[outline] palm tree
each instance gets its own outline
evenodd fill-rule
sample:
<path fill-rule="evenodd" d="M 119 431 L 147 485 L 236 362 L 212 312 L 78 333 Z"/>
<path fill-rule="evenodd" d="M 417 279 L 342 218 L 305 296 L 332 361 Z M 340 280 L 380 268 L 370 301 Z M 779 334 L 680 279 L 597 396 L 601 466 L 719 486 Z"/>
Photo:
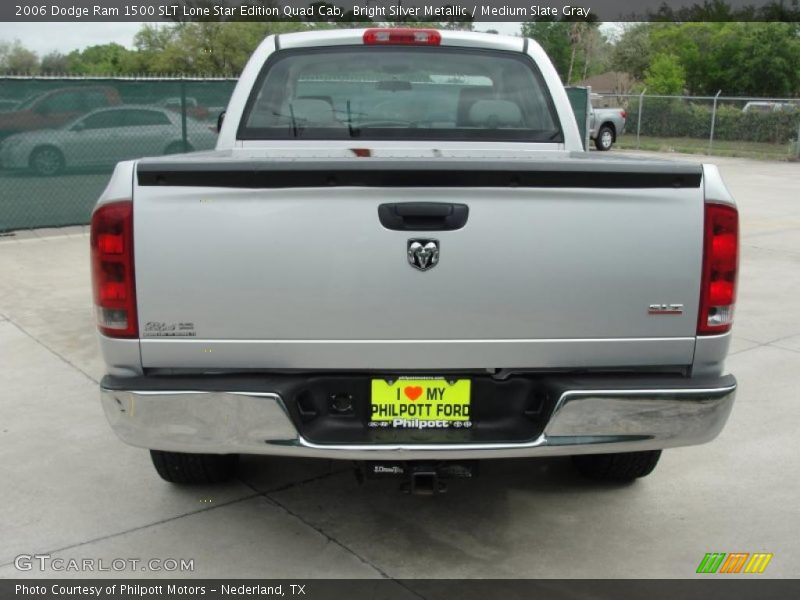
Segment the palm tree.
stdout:
<path fill-rule="evenodd" d="M 571 49 L 571 55 L 567 78 L 567 85 L 571 84 L 571 81 L 577 48 L 581 41 L 584 30 L 584 24 L 581 22 L 573 22 L 570 26 L 569 33 Z"/>

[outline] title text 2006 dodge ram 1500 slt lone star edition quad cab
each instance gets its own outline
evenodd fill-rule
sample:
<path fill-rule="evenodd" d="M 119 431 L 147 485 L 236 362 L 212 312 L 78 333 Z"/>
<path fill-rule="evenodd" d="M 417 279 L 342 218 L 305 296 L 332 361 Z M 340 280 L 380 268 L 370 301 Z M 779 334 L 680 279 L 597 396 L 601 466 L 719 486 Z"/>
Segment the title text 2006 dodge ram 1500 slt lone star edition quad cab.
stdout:
<path fill-rule="evenodd" d="M 371 29 L 297 33 L 267 37 L 249 60 L 231 98 L 215 151 L 121 162 L 93 212 L 91 254 L 100 345 L 108 370 L 102 381 L 102 405 L 121 440 L 149 450 L 161 477 L 175 483 L 220 481 L 231 474 L 239 453 L 353 460 L 368 474 L 402 473 L 412 491 L 438 491 L 442 475 L 468 474 L 475 459 L 572 455 L 579 470 L 592 477 L 622 480 L 648 475 L 664 448 L 708 442 L 720 432 L 731 410 L 737 382 L 723 371 L 734 310 L 738 246 L 737 209 L 714 166 L 586 154 L 564 88 L 543 50 L 532 40 L 488 34 L 412 29 Z"/>

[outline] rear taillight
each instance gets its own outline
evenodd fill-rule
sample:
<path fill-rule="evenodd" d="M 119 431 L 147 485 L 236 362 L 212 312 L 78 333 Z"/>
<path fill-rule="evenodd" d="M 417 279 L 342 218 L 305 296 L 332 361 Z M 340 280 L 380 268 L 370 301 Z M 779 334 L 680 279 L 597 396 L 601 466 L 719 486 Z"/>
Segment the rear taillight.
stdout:
<path fill-rule="evenodd" d="M 627 119 L 627 113 L 625 110 L 621 110 L 620 113 L 621 118 L 623 119 Z"/>
<path fill-rule="evenodd" d="M 138 328 L 135 293 L 133 249 L 133 206 L 131 200 L 123 200 L 102 205 L 94 211 L 91 222 L 90 247 L 94 302 L 98 328 L 105 336 L 130 338 L 138 336 Z"/>
<path fill-rule="evenodd" d="M 739 243 L 738 212 L 734 206 L 706 202 L 705 209 L 703 263 L 699 317 L 697 331 L 698 335 L 710 335 L 724 333 L 730 330 L 732 325 L 736 293 L 736 285 L 738 265 L 738 247 Z"/>
<path fill-rule="evenodd" d="M 363 33 L 363 43 L 369 45 L 421 45 L 425 46 L 440 45 L 441 41 L 441 35 L 438 30 L 430 29 L 390 28 L 384 29 L 369 29 Z"/>

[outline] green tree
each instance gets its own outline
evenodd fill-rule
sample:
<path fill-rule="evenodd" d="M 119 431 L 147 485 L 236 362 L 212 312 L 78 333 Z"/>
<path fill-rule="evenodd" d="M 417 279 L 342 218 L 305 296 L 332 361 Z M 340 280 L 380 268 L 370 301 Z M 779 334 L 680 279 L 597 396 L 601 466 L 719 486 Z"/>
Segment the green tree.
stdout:
<path fill-rule="evenodd" d="M 723 89 L 726 94 L 777 96 L 792 96 L 800 92 L 800 28 L 797 23 L 726 23 L 715 37 L 713 55 L 717 62 L 718 89 Z"/>
<path fill-rule="evenodd" d="M 163 26 L 146 25 L 138 32 L 134 42 L 139 54 L 137 59 L 142 71 L 152 73 L 179 73 L 197 75 L 234 75 L 239 73 L 255 48 L 267 35 L 308 29 L 316 26 L 296 21 L 266 22 L 262 21 L 230 22 L 199 21 Z"/>
<path fill-rule="evenodd" d="M 685 85 L 685 71 L 674 54 L 658 54 L 653 58 L 649 67 L 645 72 L 645 77 L 644 82 L 648 92 L 653 94 L 672 95 L 679 95 L 683 93 Z"/>
<path fill-rule="evenodd" d="M 641 81 L 644 77 L 645 72 L 650 64 L 652 55 L 651 41 L 650 37 L 651 27 L 650 23 L 636 23 L 634 24 L 627 24 L 621 36 L 611 52 L 611 66 L 613 70 L 628 73 L 633 79 Z"/>
<path fill-rule="evenodd" d="M 92 75 L 110 75 L 127 74 L 129 70 L 131 51 L 116 42 L 107 44 L 90 46 L 81 51 L 73 51 L 67 57 L 67 65 L 71 74 Z"/>
<path fill-rule="evenodd" d="M 39 66 L 39 59 L 36 53 L 23 47 L 18 39 L 11 43 L 5 42 L 0 42 L 0 71 L 8 73 L 19 74 L 34 74 L 38 72 Z"/>
<path fill-rule="evenodd" d="M 563 81 L 566 81 L 572 56 L 572 48 L 570 38 L 570 24 L 562 21 L 546 20 L 539 20 L 522 23 L 521 32 L 524 37 L 528 37 L 536 41 L 544 49 Z"/>
<path fill-rule="evenodd" d="M 609 61 L 611 46 L 608 40 L 603 34 L 598 27 L 590 27 L 586 31 L 581 41 L 584 60 L 581 79 L 585 79 L 591 74 L 604 72 L 608 70 L 610 65 Z"/>
<path fill-rule="evenodd" d="M 648 71 L 653 78 L 653 63 L 657 57 L 666 55 L 674 57 L 671 67 L 678 65 L 683 69 L 685 91 L 698 95 L 713 95 L 720 89 L 727 95 L 760 96 L 793 96 L 800 93 L 800 25 L 796 22 L 716 22 L 654 23 L 629 25 L 614 47 L 611 61 L 614 68 L 628 73 L 638 80 L 644 79 Z M 704 14 L 725 15 L 725 5 L 718 2 L 706 2 L 701 8 Z M 666 69 L 666 64 L 662 62 L 658 69 Z"/>
<path fill-rule="evenodd" d="M 711 95 L 720 90 L 729 95 L 772 96 L 789 96 L 800 92 L 800 26 L 796 23 L 721 22 L 710 23 L 696 22 L 680 24 L 655 24 L 651 32 L 651 42 L 654 53 L 674 54 L 685 70 L 687 90 L 693 94 Z"/>
<path fill-rule="evenodd" d="M 600 33 L 597 22 L 548 20 L 544 19 L 522 23 L 521 34 L 538 42 L 548 55 L 564 83 L 570 83 L 601 71 L 607 66 L 606 55 L 609 41 Z"/>
<path fill-rule="evenodd" d="M 134 46 L 136 50 L 133 56 L 132 68 L 134 72 L 145 73 L 157 73 L 176 72 L 177 69 L 167 66 L 161 57 L 175 41 L 176 35 L 176 25 L 144 24 L 134 36 Z"/>
<path fill-rule="evenodd" d="M 53 51 L 42 57 L 40 67 L 40 72 L 45 75 L 57 75 L 69 73 L 69 61 L 67 56 L 57 51 Z"/>

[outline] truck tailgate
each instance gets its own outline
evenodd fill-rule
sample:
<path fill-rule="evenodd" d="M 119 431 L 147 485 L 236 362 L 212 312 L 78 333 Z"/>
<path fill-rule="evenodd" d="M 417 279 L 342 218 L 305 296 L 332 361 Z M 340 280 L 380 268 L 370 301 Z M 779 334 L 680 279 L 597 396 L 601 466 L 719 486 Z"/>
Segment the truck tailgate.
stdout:
<path fill-rule="evenodd" d="M 610 368 L 691 364 L 694 350 L 702 256 L 703 196 L 699 164 L 572 160 L 515 163 L 510 161 L 390 161 L 355 159 L 348 161 L 223 162 L 157 161 L 139 163 L 134 185 L 136 285 L 143 367 L 420 370 L 502 368 Z M 456 231 L 393 231 L 381 225 L 378 205 L 407 202 L 455 203 L 468 205 L 468 222 Z M 407 258 L 408 241 L 414 237 L 439 241 L 440 263 L 425 272 L 411 267 Z M 652 304 L 683 304 L 681 314 L 650 314 Z"/>

